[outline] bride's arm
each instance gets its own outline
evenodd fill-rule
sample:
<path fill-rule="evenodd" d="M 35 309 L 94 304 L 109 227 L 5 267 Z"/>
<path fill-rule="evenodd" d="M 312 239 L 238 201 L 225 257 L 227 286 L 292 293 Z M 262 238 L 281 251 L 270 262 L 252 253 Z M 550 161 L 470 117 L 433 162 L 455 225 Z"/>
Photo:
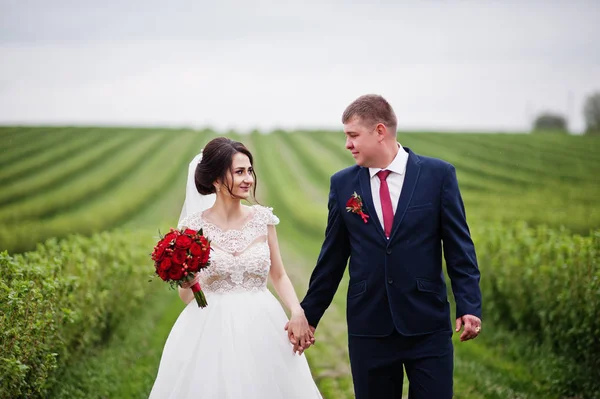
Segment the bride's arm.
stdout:
<path fill-rule="evenodd" d="M 185 289 L 181 287 L 178 287 L 178 289 L 179 295 L 181 299 L 186 305 L 190 303 L 193 298 L 194 298 L 191 289 Z"/>
<path fill-rule="evenodd" d="M 186 305 L 190 303 L 194 298 L 194 295 L 190 287 L 194 285 L 195 283 L 199 282 L 199 273 L 196 273 L 193 279 L 190 281 L 181 284 L 183 285 L 178 287 L 178 292 L 181 299 Z"/>
<path fill-rule="evenodd" d="M 186 305 L 190 303 L 194 298 L 194 295 L 190 287 L 194 285 L 197 282 L 199 282 L 199 273 L 197 273 L 192 281 L 183 283 L 182 286 L 178 286 L 178 292 L 181 299 Z M 186 225 L 177 227 L 184 230 L 189 228 Z"/>
<path fill-rule="evenodd" d="M 280 298 L 291 313 L 289 328 L 289 333 L 293 334 L 294 337 L 299 340 L 303 347 L 307 347 L 312 340 L 312 333 L 305 316 L 294 288 L 284 268 L 279 248 L 275 226 L 269 224 L 268 229 L 268 243 L 270 251 L 271 266 L 270 271 L 270 277 L 276 291 Z"/>

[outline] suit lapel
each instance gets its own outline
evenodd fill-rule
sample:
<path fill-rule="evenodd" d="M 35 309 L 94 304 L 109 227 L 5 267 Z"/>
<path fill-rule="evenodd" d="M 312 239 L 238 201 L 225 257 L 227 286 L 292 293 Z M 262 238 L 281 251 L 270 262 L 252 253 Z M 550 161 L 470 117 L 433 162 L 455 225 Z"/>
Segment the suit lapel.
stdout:
<path fill-rule="evenodd" d="M 375 224 L 377 229 L 383 238 L 387 241 L 387 239 L 385 236 L 385 232 L 382 227 L 374 207 L 373 198 L 371 188 L 370 176 L 369 169 L 362 166 L 359 171 L 359 179 L 361 191 L 363 202 L 364 207 L 366 208 L 366 212 L 369 217 L 369 222 Z"/>
<path fill-rule="evenodd" d="M 420 163 L 417 155 L 412 152 L 409 148 L 405 147 L 405 149 L 409 154 L 405 173 L 405 177 L 402 188 L 394 218 L 394 223 L 392 228 L 392 232 L 390 237 L 390 241 L 397 232 L 401 224 L 411 199 L 417 183 L 420 172 Z"/>

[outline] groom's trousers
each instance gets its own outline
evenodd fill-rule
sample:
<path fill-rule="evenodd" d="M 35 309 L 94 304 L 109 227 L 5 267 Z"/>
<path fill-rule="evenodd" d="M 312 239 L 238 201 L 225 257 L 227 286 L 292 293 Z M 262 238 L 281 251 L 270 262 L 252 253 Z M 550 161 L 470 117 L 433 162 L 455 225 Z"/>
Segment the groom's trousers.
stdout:
<path fill-rule="evenodd" d="M 409 337 L 403 336 L 394 331 L 389 337 L 365 337 L 349 336 L 349 352 L 356 399 L 401 399 L 405 370 L 409 383 L 409 399 L 450 399 L 453 395 L 453 358 L 452 331 L 444 331 L 422 336 Z"/>

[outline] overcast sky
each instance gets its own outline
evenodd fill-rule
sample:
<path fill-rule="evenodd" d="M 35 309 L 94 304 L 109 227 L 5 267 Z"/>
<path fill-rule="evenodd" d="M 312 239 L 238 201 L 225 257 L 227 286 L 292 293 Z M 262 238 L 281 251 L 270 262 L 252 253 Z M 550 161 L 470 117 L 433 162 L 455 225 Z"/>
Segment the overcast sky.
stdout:
<path fill-rule="evenodd" d="M 345 107 L 360 94 L 379 93 L 389 100 L 397 113 L 400 129 L 491 130 L 526 130 L 537 113 L 548 109 L 567 116 L 572 130 L 583 130 L 582 106 L 587 95 L 600 89 L 600 0 L 539 0 L 523 1 L 501 0 L 387 0 L 355 1 L 217 0 L 209 1 L 45 0 L 0 0 L 0 124 L 21 123 L 211 126 L 218 129 L 341 128 L 340 117 Z"/>

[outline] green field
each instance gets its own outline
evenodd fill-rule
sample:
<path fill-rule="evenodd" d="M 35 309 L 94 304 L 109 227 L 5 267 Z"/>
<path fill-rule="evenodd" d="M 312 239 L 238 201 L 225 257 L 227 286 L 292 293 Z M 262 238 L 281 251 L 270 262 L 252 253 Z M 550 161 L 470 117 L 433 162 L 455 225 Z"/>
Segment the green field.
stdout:
<path fill-rule="evenodd" d="M 0 264 L 9 271 L 0 276 L 0 397 L 52 397 L 145 398 L 151 388 L 166 336 L 183 305 L 176 294 L 158 282 L 147 283 L 152 267 L 148 254 L 159 230 L 164 231 L 176 224 L 183 201 L 188 162 L 215 133 L 208 131 L 156 129 L 0 127 L 0 249 L 12 255 Z M 456 342 L 455 398 L 599 398 L 598 385 L 592 382 L 600 365 L 600 305 L 600 138 L 559 135 L 476 134 L 415 133 L 399 133 L 399 141 L 417 153 L 443 159 L 455 165 L 481 267 L 484 298 L 484 333 L 476 340 L 465 343 Z M 258 178 L 257 201 L 272 207 L 281 220 L 278 230 L 286 269 L 302 297 L 320 248 L 326 221 L 329 177 L 338 170 L 353 164 L 341 132 L 297 132 L 230 136 L 247 144 L 254 154 Z M 314 376 L 325 398 L 353 398 L 345 325 L 345 280 L 317 330 L 317 345 L 307 352 Z M 34 351 L 26 349 L 41 335 L 50 337 Z M 54 306 L 32 306 L 30 297 L 43 302 L 48 295 Z M 102 295 L 103 306 L 95 306 L 95 295 Z M 46 323 L 33 323 L 43 313 Z"/>

